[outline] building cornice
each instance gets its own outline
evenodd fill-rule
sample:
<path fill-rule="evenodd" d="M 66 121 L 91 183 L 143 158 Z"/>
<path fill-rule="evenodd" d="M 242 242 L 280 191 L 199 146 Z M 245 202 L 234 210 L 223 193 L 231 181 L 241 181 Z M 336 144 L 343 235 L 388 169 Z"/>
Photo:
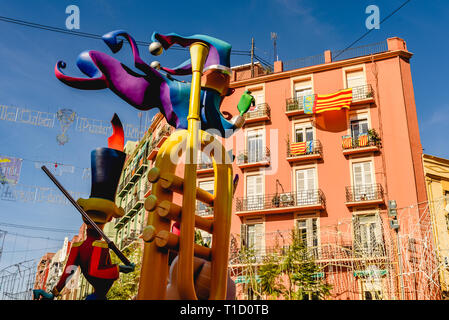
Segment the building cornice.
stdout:
<path fill-rule="evenodd" d="M 231 82 L 230 85 L 231 88 L 236 88 L 272 81 L 283 79 L 325 71 L 370 62 L 373 60 L 376 61 L 399 57 L 409 60 L 413 54 L 407 51 L 401 50 L 396 50 L 394 51 L 389 51 L 372 55 L 360 57 L 317 65 L 303 68 L 297 69 L 276 73 L 266 75 L 239 81 Z"/>

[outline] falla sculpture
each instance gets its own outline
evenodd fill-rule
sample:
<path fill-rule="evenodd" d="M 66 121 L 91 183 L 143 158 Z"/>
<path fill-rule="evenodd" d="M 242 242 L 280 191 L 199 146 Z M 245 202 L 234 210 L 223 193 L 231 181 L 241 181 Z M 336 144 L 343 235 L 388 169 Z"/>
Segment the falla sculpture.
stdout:
<path fill-rule="evenodd" d="M 237 107 L 238 115 L 225 117 L 219 110 L 224 97 L 233 94 L 234 90 L 229 88 L 231 76 L 230 61 L 231 45 L 221 40 L 205 35 L 196 35 L 185 37 L 173 33 L 165 35 L 153 33 L 149 51 L 158 56 L 175 44 L 189 48 L 190 58 L 173 69 L 162 66 L 156 60 L 149 65 L 141 59 L 136 42 L 126 31 L 120 30 L 105 34 L 102 38 L 114 54 L 122 50 L 124 39 L 130 44 L 134 60 L 135 71 L 105 53 L 94 51 L 86 51 L 80 54 L 76 65 L 88 78 L 71 77 L 63 73 L 66 63 L 60 60 L 55 67 L 55 75 L 62 82 L 74 88 L 86 90 L 98 90 L 108 88 L 133 107 L 142 110 L 159 109 L 169 124 L 177 129 L 160 147 L 152 168 L 148 173 L 148 181 L 153 184 L 151 195 L 145 199 L 145 209 L 149 212 L 146 226 L 143 231 L 144 251 L 140 273 L 139 288 L 136 299 L 143 300 L 184 299 L 188 300 L 205 299 L 223 300 L 235 297 L 235 286 L 228 273 L 228 262 L 232 199 L 238 179 L 233 177 L 231 158 L 220 141 L 207 131 L 212 129 L 214 135 L 227 138 L 244 125 L 244 115 L 256 101 L 248 90 L 243 94 Z M 213 164 L 215 184 L 213 195 L 197 186 L 197 166 L 198 152 L 203 152 L 209 144 L 213 147 L 210 156 Z M 211 248 L 194 243 L 194 234 L 196 227 L 213 235 Z M 202 201 L 213 208 L 213 216 L 210 220 L 196 215 L 196 201 Z M 180 177 L 175 174 L 178 163 L 171 162 L 181 150 L 185 150 L 184 176 Z M 173 193 L 182 194 L 182 206 L 173 203 Z M 187 83 L 173 77 L 191 75 L 193 80 Z M 172 228 L 175 224 L 180 227 L 178 233 L 172 232 Z"/>
<path fill-rule="evenodd" d="M 139 71 L 134 71 L 116 59 L 102 52 L 92 50 L 82 52 L 76 61 L 78 68 L 90 78 L 72 77 L 62 73 L 67 64 L 63 61 L 58 61 L 55 67 L 55 75 L 60 81 L 74 88 L 88 90 L 98 90 L 108 88 L 130 105 L 140 110 L 149 110 L 153 108 L 158 108 L 169 124 L 178 129 L 187 129 L 187 121 L 189 98 L 191 87 L 191 83 L 178 80 L 172 76 L 183 76 L 193 74 L 190 59 L 173 69 L 161 66 L 157 61 L 148 64 L 142 60 L 135 40 L 126 31 L 119 30 L 106 33 L 102 38 L 114 54 L 122 50 L 124 39 L 128 42 L 131 48 L 134 60 L 134 65 Z M 160 55 L 165 50 L 176 44 L 186 48 L 196 42 L 206 43 L 209 49 L 201 79 L 200 114 L 201 130 L 215 129 L 224 137 L 229 137 L 233 131 L 243 126 L 244 120 L 242 116 L 249 108 L 243 111 L 239 109 L 240 113 L 231 119 L 220 112 L 220 106 L 224 98 L 232 94 L 234 90 L 229 88 L 231 74 L 230 63 L 231 45 L 224 41 L 205 35 L 196 35 L 184 37 L 174 33 L 163 35 L 155 32 L 152 36 L 153 41 L 148 48 L 153 55 Z"/>

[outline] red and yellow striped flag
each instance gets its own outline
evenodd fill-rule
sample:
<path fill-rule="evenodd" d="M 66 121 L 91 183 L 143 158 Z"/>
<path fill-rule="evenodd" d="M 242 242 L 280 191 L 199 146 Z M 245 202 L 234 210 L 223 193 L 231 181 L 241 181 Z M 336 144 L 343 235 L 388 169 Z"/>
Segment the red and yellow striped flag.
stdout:
<path fill-rule="evenodd" d="M 358 141 L 359 147 L 363 147 L 368 145 L 368 134 L 360 134 L 358 138 Z"/>
<path fill-rule="evenodd" d="M 349 136 L 343 136 L 342 143 L 343 149 L 349 149 L 353 147 L 352 136 L 348 135 Z"/>
<path fill-rule="evenodd" d="M 349 109 L 350 105 L 352 101 L 352 88 L 348 88 L 340 91 L 336 93 L 325 95 L 317 95 L 315 100 L 314 113 L 319 113 L 327 111 L 336 110 L 340 110 L 343 108 Z"/>
<path fill-rule="evenodd" d="M 292 143 L 290 149 L 290 153 L 294 155 L 299 154 L 305 154 L 307 149 L 307 142 L 299 142 L 297 143 Z"/>

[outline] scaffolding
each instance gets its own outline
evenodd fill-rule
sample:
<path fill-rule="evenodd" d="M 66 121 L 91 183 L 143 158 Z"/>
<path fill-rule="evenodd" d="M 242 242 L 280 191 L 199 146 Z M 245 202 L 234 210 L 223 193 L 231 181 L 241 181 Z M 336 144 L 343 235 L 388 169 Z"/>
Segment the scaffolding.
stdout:
<path fill-rule="evenodd" d="M 324 281 L 332 286 L 331 293 L 328 299 L 337 300 L 373 300 L 377 299 L 400 300 L 432 300 L 441 299 L 441 286 L 438 278 L 440 269 L 443 265 L 439 258 L 434 241 L 432 219 L 429 202 L 398 210 L 399 229 L 393 229 L 386 211 L 377 210 L 374 214 L 356 213 L 351 218 L 341 219 L 330 225 L 320 226 L 318 233 L 308 232 L 306 241 L 307 247 L 314 261 L 319 265 Z M 278 230 L 274 232 L 270 232 L 258 235 L 264 243 L 255 249 L 255 258 L 249 266 L 242 258 L 240 247 L 240 235 L 234 233 L 231 238 L 230 265 L 231 276 L 237 284 L 238 297 L 246 299 L 251 297 L 242 293 L 251 276 L 257 275 L 257 268 L 271 252 L 282 256 L 283 249 L 291 243 L 291 230 Z M 444 210 L 444 198 L 432 202 L 433 210 Z"/>
<path fill-rule="evenodd" d="M 12 265 L 0 270 L 0 300 L 32 300 L 32 292 L 33 291 L 37 265 L 36 260 L 27 260 Z"/>

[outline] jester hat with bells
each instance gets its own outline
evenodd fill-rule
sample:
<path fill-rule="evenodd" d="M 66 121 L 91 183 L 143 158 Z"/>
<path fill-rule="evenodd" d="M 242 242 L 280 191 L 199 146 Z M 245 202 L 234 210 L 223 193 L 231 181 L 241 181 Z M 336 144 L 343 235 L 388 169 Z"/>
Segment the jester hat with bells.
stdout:
<path fill-rule="evenodd" d="M 124 146 L 124 131 L 120 119 L 115 113 L 111 121 L 113 132 L 112 136 L 108 138 L 108 148 L 97 148 L 91 152 L 91 171 L 92 181 L 90 198 L 86 199 L 81 198 L 76 201 L 86 212 L 93 221 L 98 224 L 104 224 L 112 220 L 112 218 L 121 218 L 124 214 L 124 210 L 115 204 L 115 196 L 118 184 L 127 154 L 123 152 Z"/>

